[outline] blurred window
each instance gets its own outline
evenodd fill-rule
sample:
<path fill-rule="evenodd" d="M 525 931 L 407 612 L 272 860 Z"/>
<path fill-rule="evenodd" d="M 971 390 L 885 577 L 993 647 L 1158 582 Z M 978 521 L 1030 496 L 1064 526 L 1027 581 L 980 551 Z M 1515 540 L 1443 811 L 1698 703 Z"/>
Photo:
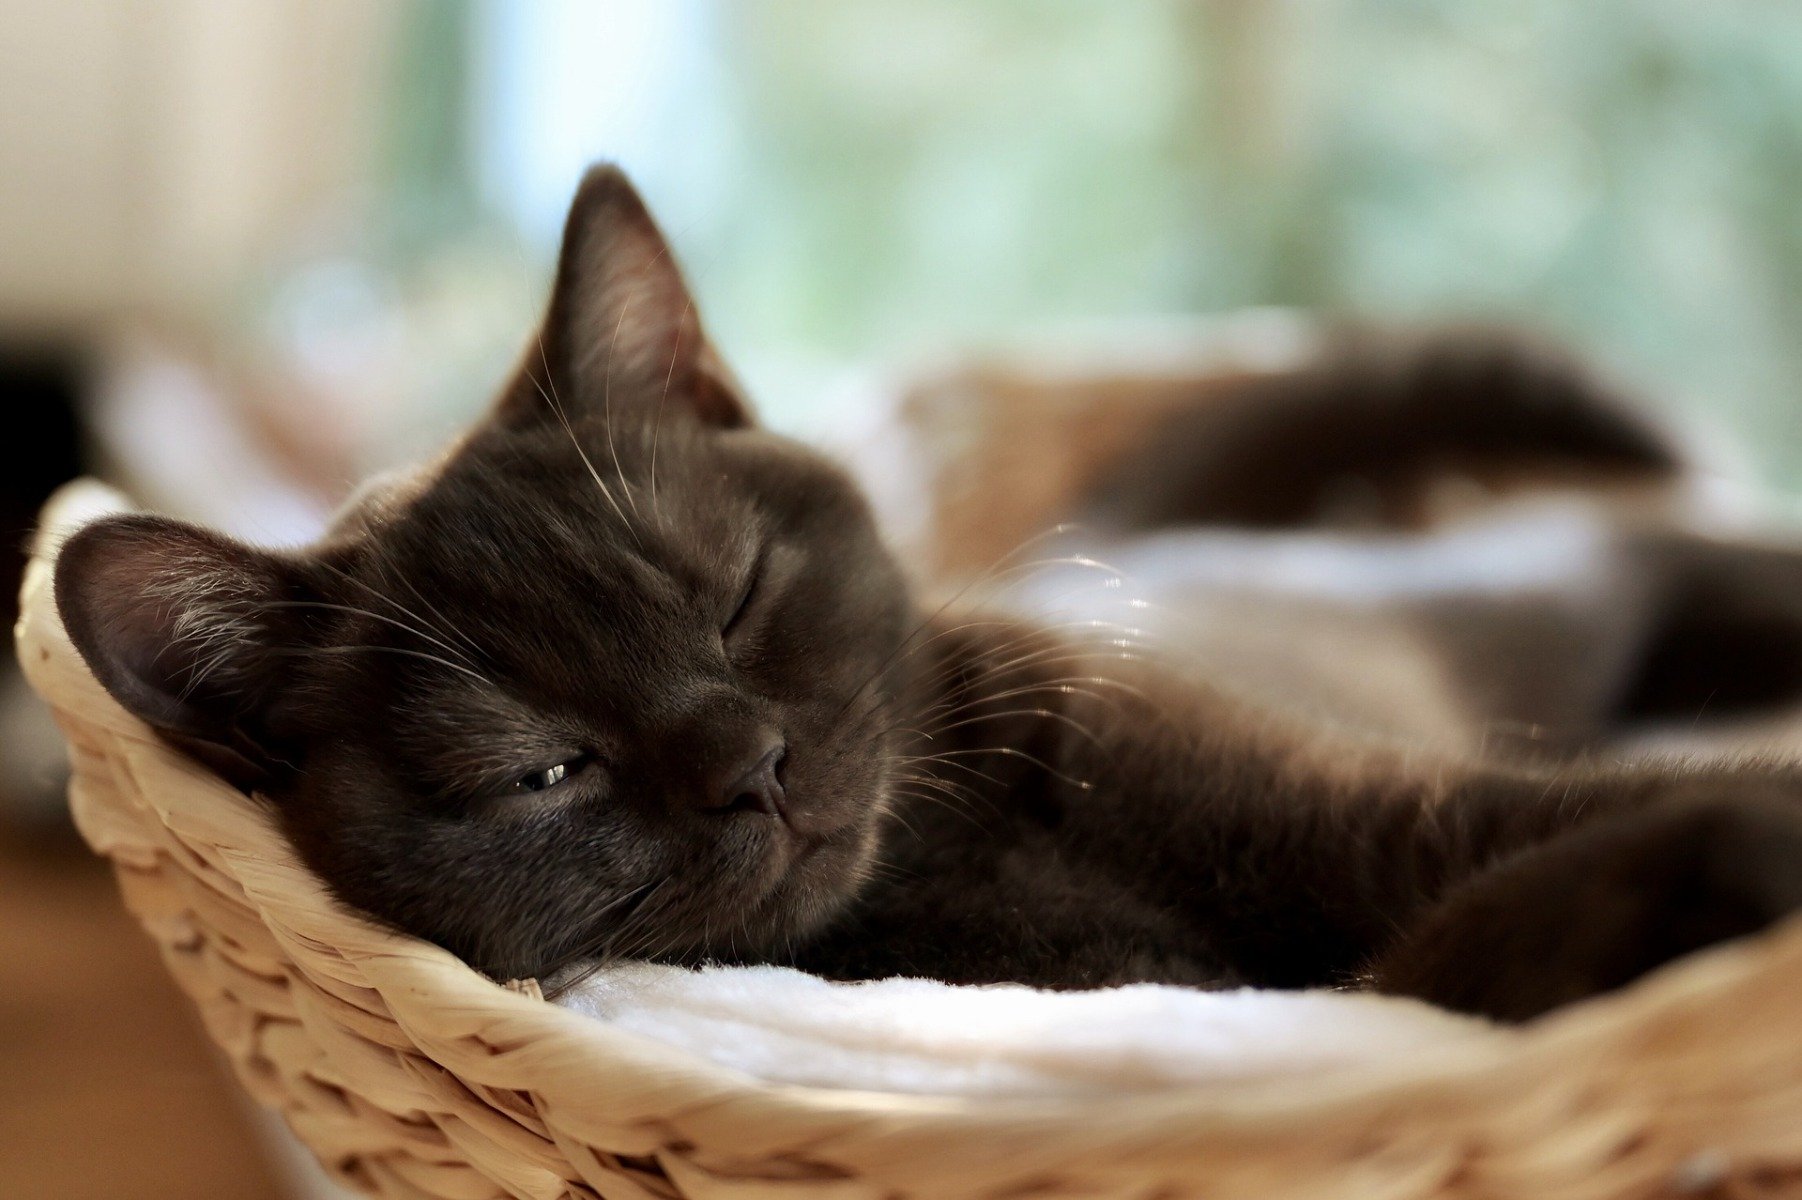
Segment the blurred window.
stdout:
<path fill-rule="evenodd" d="M 1056 322 L 1278 304 L 1401 317 L 1516 316 L 1578 340 L 1674 398 L 1731 424 L 1780 482 L 1802 485 L 1795 385 L 1802 368 L 1802 220 L 1802 7 L 1694 4 L 1691 0 L 1523 0 L 1483 6 L 1448 0 L 987 0 L 527 0 L 473 0 L 465 12 L 467 95 L 468 172 L 482 209 L 521 237 L 541 271 L 580 165 L 598 156 L 621 160 L 641 183 L 695 274 L 717 334 L 781 423 L 806 423 L 820 370 L 843 361 L 978 344 Z"/>

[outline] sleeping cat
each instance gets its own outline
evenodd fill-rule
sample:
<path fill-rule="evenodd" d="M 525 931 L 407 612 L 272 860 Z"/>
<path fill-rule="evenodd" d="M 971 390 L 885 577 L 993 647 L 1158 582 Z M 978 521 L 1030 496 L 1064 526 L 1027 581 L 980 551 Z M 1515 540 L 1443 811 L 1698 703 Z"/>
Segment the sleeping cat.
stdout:
<path fill-rule="evenodd" d="M 670 252 L 623 175 L 599 168 L 575 197 L 544 327 L 490 416 L 425 472 L 368 490 L 320 543 L 297 552 L 261 551 L 165 518 L 126 515 L 91 524 L 62 547 L 54 589 L 69 634 L 103 685 L 166 739 L 267 801 L 304 859 L 342 900 L 395 927 L 442 944 L 493 977 L 552 976 L 605 957 L 786 963 L 839 979 L 911 974 L 959 982 L 1010 980 L 1068 989 L 1153 979 L 1205 987 L 1362 984 L 1510 1019 L 1612 987 L 1691 949 L 1760 928 L 1802 904 L 1802 778 L 1770 767 L 1701 771 L 1568 767 L 1555 772 L 1426 759 L 1296 725 L 1169 676 L 1107 643 L 1005 617 L 957 619 L 920 609 L 851 481 L 812 452 L 757 428 L 731 377 L 705 340 Z"/>

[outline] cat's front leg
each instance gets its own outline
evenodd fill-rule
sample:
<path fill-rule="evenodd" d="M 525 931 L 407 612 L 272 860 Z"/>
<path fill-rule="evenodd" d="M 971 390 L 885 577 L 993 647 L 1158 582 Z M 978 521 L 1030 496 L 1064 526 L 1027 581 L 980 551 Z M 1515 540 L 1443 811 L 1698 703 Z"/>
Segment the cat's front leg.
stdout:
<path fill-rule="evenodd" d="M 1775 785 L 1751 783 L 1752 795 L 1678 799 L 1592 822 L 1509 858 L 1465 881 L 1419 915 L 1371 967 L 1370 982 L 1379 991 L 1414 996 L 1445 1007 L 1511 1021 L 1526 1020 L 1558 1006 L 1617 988 L 1688 952 L 1761 929 L 1802 908 L 1802 799 Z"/>

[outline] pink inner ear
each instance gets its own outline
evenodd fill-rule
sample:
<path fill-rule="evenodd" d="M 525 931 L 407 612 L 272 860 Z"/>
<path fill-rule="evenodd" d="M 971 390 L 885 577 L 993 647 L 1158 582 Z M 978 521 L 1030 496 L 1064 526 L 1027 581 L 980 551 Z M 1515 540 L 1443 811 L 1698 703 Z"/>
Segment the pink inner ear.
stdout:
<path fill-rule="evenodd" d="M 696 364 L 691 389 L 691 403 L 704 423 L 721 428 L 744 428 L 755 424 L 754 416 L 744 397 L 743 389 L 732 372 L 709 343 L 704 342 Z"/>
<path fill-rule="evenodd" d="M 588 173 L 570 211 L 542 340 L 547 347 L 558 400 L 572 419 L 579 408 L 608 403 L 614 413 L 634 404 L 641 409 L 682 405 L 710 426 L 733 427 L 749 424 L 749 415 L 732 375 L 706 340 L 688 286 L 664 236 L 629 183 L 615 168 L 601 167 Z M 543 406 L 526 400 L 508 400 L 503 409 L 537 411 Z"/>
<path fill-rule="evenodd" d="M 56 583 L 58 605 L 72 640 L 102 683 L 135 714 L 160 729 L 192 732 L 219 721 L 221 714 L 204 712 L 209 700 L 234 693 L 242 684 L 247 658 L 257 655 L 260 626 L 252 611 L 258 599 L 274 594 L 275 573 L 260 553 L 172 521 L 142 516 L 104 521 L 71 537 L 58 560 Z"/>
<path fill-rule="evenodd" d="M 577 276 L 580 293 L 570 315 L 579 327 L 568 332 L 573 370 L 587 381 L 640 387 L 654 379 L 685 375 L 691 370 L 698 333 L 689 301 L 667 258 L 667 249 L 647 244 L 645 236 L 631 231 L 620 231 L 597 239 L 606 247 L 595 255 L 600 261 L 581 264 Z"/>

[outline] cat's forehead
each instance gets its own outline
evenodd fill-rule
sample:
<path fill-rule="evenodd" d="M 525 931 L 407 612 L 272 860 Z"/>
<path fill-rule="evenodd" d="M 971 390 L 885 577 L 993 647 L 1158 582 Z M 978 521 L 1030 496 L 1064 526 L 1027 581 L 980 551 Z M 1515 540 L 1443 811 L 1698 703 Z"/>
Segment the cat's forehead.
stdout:
<path fill-rule="evenodd" d="M 606 429 L 582 427 L 472 440 L 429 468 L 373 486 L 355 511 L 354 529 L 375 569 L 454 583 L 470 595 L 533 593 L 557 597 L 567 591 L 618 600 L 624 592 L 666 591 L 671 583 L 704 584 L 709 576 L 734 570 L 759 538 L 759 504 L 730 462 L 696 439 L 672 435 L 658 450 L 654 473 L 643 449 L 625 438 L 611 445 Z"/>

